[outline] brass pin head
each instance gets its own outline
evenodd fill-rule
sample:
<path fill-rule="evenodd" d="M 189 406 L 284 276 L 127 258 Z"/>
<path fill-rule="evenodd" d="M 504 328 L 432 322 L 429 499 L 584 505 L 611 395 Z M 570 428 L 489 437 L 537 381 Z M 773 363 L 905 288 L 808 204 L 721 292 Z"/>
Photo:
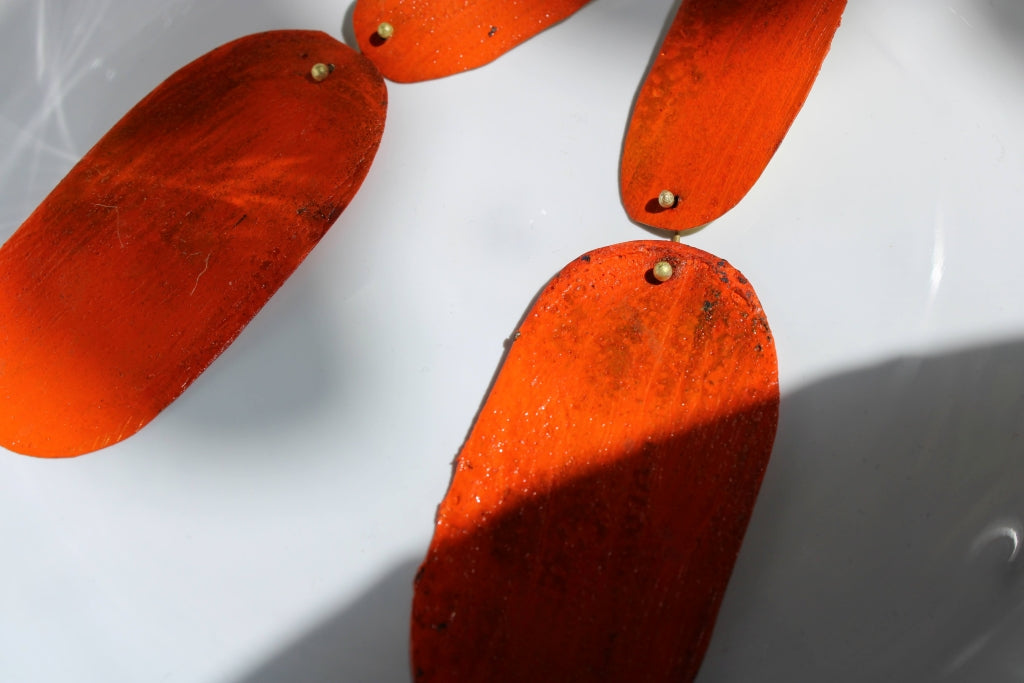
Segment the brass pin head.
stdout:
<path fill-rule="evenodd" d="M 382 39 L 386 40 L 392 37 L 394 33 L 394 29 L 393 25 L 387 22 L 381 22 L 377 28 L 377 35 Z"/>
<path fill-rule="evenodd" d="M 331 73 L 332 69 L 329 65 L 322 63 L 315 63 L 311 69 L 310 74 L 313 79 L 318 82 L 325 80 Z"/>
<path fill-rule="evenodd" d="M 663 208 L 667 209 L 672 208 L 675 206 L 677 199 L 676 195 L 670 190 L 665 189 L 660 192 L 658 196 L 658 204 Z"/>
<path fill-rule="evenodd" d="M 664 282 L 670 279 L 673 275 L 674 270 L 671 264 L 667 261 L 660 261 L 653 266 L 652 273 L 653 277 L 660 282 Z"/>

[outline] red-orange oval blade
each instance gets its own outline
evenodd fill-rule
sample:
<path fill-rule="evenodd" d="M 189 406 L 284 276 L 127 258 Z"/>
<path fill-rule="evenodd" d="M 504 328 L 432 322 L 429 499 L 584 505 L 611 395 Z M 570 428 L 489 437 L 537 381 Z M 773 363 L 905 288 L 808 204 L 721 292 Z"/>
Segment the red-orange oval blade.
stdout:
<path fill-rule="evenodd" d="M 374 61 L 386 77 L 396 82 L 413 82 L 439 78 L 479 67 L 492 61 L 531 37 L 568 17 L 586 4 L 590 0 L 521 0 L 514 2 L 499 2 L 480 0 L 357 0 L 353 16 L 353 27 L 361 50 Z M 394 34 L 384 39 L 378 31 L 382 22 L 391 26 Z"/>
<path fill-rule="evenodd" d="M 434 537 L 416 582 L 412 621 L 412 657 L 416 681 L 689 681 L 698 669 L 772 449 L 778 414 L 777 360 L 765 315 L 745 278 L 723 260 L 684 245 L 660 241 L 621 244 L 589 253 L 568 266 L 547 286 L 527 316 L 457 460 L 453 479 L 438 513 Z M 651 268 L 666 260 L 675 271 L 665 283 L 654 280 Z"/>
<path fill-rule="evenodd" d="M 761 175 L 805 100 L 826 55 L 846 4 L 845 0 L 684 0 L 638 95 L 626 138 L 620 172 L 620 185 L 624 205 L 631 219 L 650 226 L 678 231 L 694 228 L 716 219 L 737 204 Z M 665 208 L 657 201 L 662 190 L 670 190 L 677 198 L 675 205 Z"/>
<path fill-rule="evenodd" d="M 86 154 L 0 250 L 0 445 L 21 453 L 42 456 L 71 456 L 98 449 L 133 434 L 166 407 L 223 351 L 311 250 L 351 199 L 368 170 L 383 131 L 387 94 L 381 75 L 367 59 L 322 32 L 282 31 L 249 36 L 222 46 L 179 70 L 140 102 Z M 311 67 L 318 62 L 333 65 L 333 72 L 320 83 L 311 77 Z"/>

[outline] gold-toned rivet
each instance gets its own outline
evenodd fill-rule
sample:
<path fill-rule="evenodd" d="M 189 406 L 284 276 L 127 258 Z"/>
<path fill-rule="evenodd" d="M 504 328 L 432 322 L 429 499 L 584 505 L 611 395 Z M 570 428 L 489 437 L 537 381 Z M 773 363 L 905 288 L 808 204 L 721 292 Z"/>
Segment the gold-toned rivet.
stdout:
<path fill-rule="evenodd" d="M 382 39 L 386 40 L 392 37 L 394 33 L 394 29 L 393 25 L 387 22 L 381 22 L 377 28 L 377 35 Z"/>
<path fill-rule="evenodd" d="M 676 195 L 671 191 L 666 189 L 661 191 L 658 196 L 658 204 L 663 208 L 667 209 L 672 208 L 675 206 L 677 199 Z"/>
<path fill-rule="evenodd" d="M 322 63 L 315 63 L 311 69 L 310 74 L 313 79 L 319 82 L 325 80 L 330 74 L 332 70 L 329 65 Z"/>
<path fill-rule="evenodd" d="M 660 261 L 655 264 L 652 270 L 653 277 L 660 282 L 664 282 L 670 279 L 673 275 L 673 267 L 668 261 Z"/>

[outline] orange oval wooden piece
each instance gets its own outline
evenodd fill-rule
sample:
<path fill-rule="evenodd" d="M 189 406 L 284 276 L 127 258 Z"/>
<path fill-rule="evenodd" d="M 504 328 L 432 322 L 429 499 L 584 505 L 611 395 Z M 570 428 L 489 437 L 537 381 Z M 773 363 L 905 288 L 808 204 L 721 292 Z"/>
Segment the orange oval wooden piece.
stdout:
<path fill-rule="evenodd" d="M 353 14 L 353 27 L 361 50 L 374 61 L 386 77 L 397 82 L 413 82 L 439 78 L 475 68 L 490 62 L 531 37 L 568 17 L 586 4 L 590 0 L 520 0 L 513 2 L 493 2 L 481 0 L 357 0 Z M 391 37 L 383 38 L 377 30 L 383 22 L 394 28 Z"/>
<path fill-rule="evenodd" d="M 632 219 L 649 226 L 679 231 L 701 226 L 721 216 L 740 201 L 763 172 L 804 102 L 827 53 L 846 4 L 845 0 L 749 0 L 684 0 L 638 95 L 627 134 L 621 163 L 620 184 L 624 206 Z M 657 200 L 664 189 L 677 195 L 676 205 L 665 208 Z"/>
<path fill-rule="evenodd" d="M 280 31 L 249 36 L 222 46 L 180 69 L 140 102 L 88 152 L 0 250 L 0 444 L 14 451 L 41 456 L 71 456 L 98 449 L 133 434 L 166 407 L 225 349 L 316 244 L 354 195 L 368 170 L 383 131 L 387 96 L 382 77 L 370 61 L 322 32 Z M 311 78 L 311 67 L 318 62 L 333 65 L 333 72 L 321 83 Z"/>
<path fill-rule="evenodd" d="M 416 581 L 412 623 L 412 655 L 416 681 L 687 681 L 696 675 L 772 449 L 778 414 L 777 360 L 765 316 L 748 281 L 725 261 L 679 243 L 646 241 L 622 244 L 594 251 L 571 263 L 547 286 L 526 318 L 457 460 L 453 479 L 438 513 L 434 537 Z M 662 260 L 673 266 L 671 278 L 659 284 L 651 269 Z"/>

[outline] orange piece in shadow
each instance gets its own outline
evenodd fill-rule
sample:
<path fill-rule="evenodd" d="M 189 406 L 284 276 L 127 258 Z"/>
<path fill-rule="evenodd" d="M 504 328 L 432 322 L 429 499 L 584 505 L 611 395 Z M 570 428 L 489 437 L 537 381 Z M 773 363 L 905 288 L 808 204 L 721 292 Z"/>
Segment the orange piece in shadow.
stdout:
<path fill-rule="evenodd" d="M 517 0 L 513 1 L 473 0 L 357 0 L 353 15 L 353 26 L 360 49 L 375 62 L 386 77 L 396 82 L 413 82 L 439 78 L 476 68 L 492 61 L 531 37 L 568 17 L 586 4 L 590 0 Z M 387 28 L 379 30 L 383 23 Z"/>
<path fill-rule="evenodd" d="M 750 285 L 738 270 L 708 253 L 668 241 L 625 243 L 594 251 L 571 263 L 549 283 L 527 315 L 456 462 L 453 479 L 438 512 L 434 536 L 416 580 L 412 622 L 412 659 L 416 681 L 689 681 L 697 673 L 774 443 L 779 401 L 776 355 L 764 313 Z"/>
<path fill-rule="evenodd" d="M 0 446 L 36 456 L 71 456 L 102 448 L 136 432 L 176 398 L 231 342 L 289 276 L 349 203 L 368 170 L 384 128 L 387 93 L 382 77 L 369 60 L 323 33 L 304 31 L 279 31 L 247 36 L 218 48 L 177 71 L 122 118 L 79 162 L 0 250 Z M 310 73 L 316 63 L 328 64 L 329 76 L 318 82 Z"/>
<path fill-rule="evenodd" d="M 626 136 L 620 171 L 620 187 L 625 208 L 632 219 L 649 226 L 679 231 L 698 227 L 716 219 L 737 204 L 759 178 L 807 97 L 839 25 L 846 0 L 683 0 L 638 96 Z M 666 208 L 657 200 L 664 189 L 676 195 Z"/>

